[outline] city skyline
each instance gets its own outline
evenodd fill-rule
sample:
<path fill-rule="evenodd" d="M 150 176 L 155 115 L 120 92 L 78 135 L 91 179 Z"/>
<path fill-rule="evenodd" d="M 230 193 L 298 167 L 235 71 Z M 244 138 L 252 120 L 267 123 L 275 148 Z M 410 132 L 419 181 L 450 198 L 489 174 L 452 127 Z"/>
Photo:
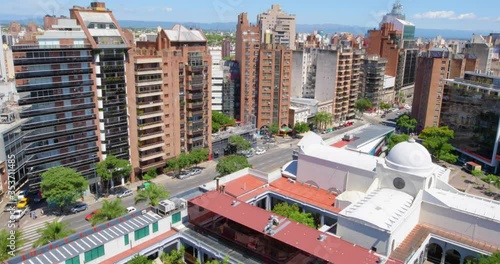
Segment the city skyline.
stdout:
<path fill-rule="evenodd" d="M 115 0 L 104 1 L 118 20 L 157 21 L 173 21 L 183 23 L 215 23 L 236 22 L 238 13 L 247 12 L 249 19 L 253 24 L 256 20 L 257 14 L 269 9 L 272 4 L 280 4 L 285 12 L 296 15 L 297 24 L 335 24 L 368 27 L 376 27 L 384 14 L 390 12 L 394 1 L 370 1 L 362 0 L 359 4 L 353 5 L 346 2 L 340 2 L 333 5 L 323 0 L 317 0 L 306 5 L 299 3 L 280 0 L 262 2 L 258 4 L 235 0 L 194 1 L 196 5 L 187 5 L 182 2 L 164 2 L 157 0 L 147 0 L 139 2 L 128 2 L 125 7 L 121 1 Z M 416 1 L 402 0 L 403 11 L 406 15 L 406 19 L 416 24 L 418 28 L 435 29 L 468 30 L 495 31 L 500 25 L 500 16 L 496 13 L 494 8 L 484 8 L 488 6 L 494 6 L 494 0 L 483 0 L 474 5 L 455 5 L 451 6 L 445 2 Z M 70 0 L 52 1 L 27 0 L 21 9 L 15 2 L 9 2 L 1 0 L 0 3 L 3 7 L 0 16 L 7 17 L 15 16 L 26 19 L 42 17 L 47 14 L 62 15 L 68 15 L 68 9 L 75 5 L 86 6 L 90 3 L 85 0 Z M 359 14 L 354 16 L 352 12 Z"/>

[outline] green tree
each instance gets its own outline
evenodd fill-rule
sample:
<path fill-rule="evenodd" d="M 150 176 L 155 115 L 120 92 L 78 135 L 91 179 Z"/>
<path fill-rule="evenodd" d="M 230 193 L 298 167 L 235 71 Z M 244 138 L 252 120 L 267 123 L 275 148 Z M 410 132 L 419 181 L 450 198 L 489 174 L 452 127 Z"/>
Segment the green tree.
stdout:
<path fill-rule="evenodd" d="M 249 160 L 245 157 L 240 155 L 232 155 L 224 157 L 217 163 L 216 167 L 216 171 L 222 176 L 224 176 L 235 172 L 245 168 L 250 168 L 253 166 L 247 161 Z"/>
<path fill-rule="evenodd" d="M 404 142 L 409 140 L 409 135 L 402 133 L 404 134 L 392 134 L 389 139 L 388 146 L 388 150 L 390 151 L 393 147 L 399 143 Z"/>
<path fill-rule="evenodd" d="M 212 110 L 212 133 L 216 133 L 223 127 L 228 126 L 232 126 L 235 124 L 235 120 L 232 118 L 218 111 Z"/>
<path fill-rule="evenodd" d="M 164 264 L 184 264 L 184 259 L 185 249 L 182 245 L 179 250 L 173 250 L 169 253 L 168 254 L 164 252 L 161 254 L 160 259 Z"/>
<path fill-rule="evenodd" d="M 143 180 L 149 181 L 157 177 L 158 175 L 157 170 L 155 168 L 151 168 L 146 172 L 147 173 L 143 175 Z"/>
<path fill-rule="evenodd" d="M 367 109 L 372 108 L 372 102 L 365 98 L 362 98 L 355 102 L 355 107 L 358 111 L 358 112 L 362 114 L 362 113 L 366 111 Z"/>
<path fill-rule="evenodd" d="M 143 189 L 138 191 L 138 192 L 134 198 L 135 200 L 135 204 L 137 204 L 144 201 L 148 201 L 148 204 L 152 206 L 157 206 L 161 200 L 169 198 L 170 195 L 168 191 L 162 186 L 152 183 L 149 186 Z"/>
<path fill-rule="evenodd" d="M 283 216 L 295 221 L 311 227 L 316 228 L 316 225 L 315 225 L 313 216 L 309 213 L 300 212 L 300 207 L 296 204 L 292 204 L 291 206 L 287 203 L 279 203 L 273 208 L 272 212 L 279 215 Z"/>
<path fill-rule="evenodd" d="M 0 261 L 4 261 L 15 256 L 19 253 L 19 249 L 24 245 L 25 241 L 26 240 L 22 238 L 23 234 L 20 230 L 12 230 L 2 229 L 0 232 L 0 248 L 2 249 L 0 252 Z"/>
<path fill-rule="evenodd" d="M 105 184 L 107 192 L 109 193 L 109 190 L 111 181 L 117 177 L 129 177 L 131 170 L 131 166 L 129 160 L 119 159 L 112 155 L 107 155 L 106 159 L 98 163 L 96 170 L 98 175 Z"/>
<path fill-rule="evenodd" d="M 208 160 L 209 152 L 209 150 L 207 149 L 198 149 L 191 151 L 189 154 L 191 158 L 191 162 L 196 165 L 204 161 Z"/>
<path fill-rule="evenodd" d="M 491 189 L 491 185 L 492 185 L 498 188 L 500 185 L 500 178 L 497 176 L 493 174 L 489 174 L 485 176 L 481 179 L 481 180 L 486 183 L 488 183 L 488 184 L 490 188 L 488 189 Z"/>
<path fill-rule="evenodd" d="M 92 226 L 106 222 L 124 215 L 127 214 L 127 209 L 122 204 L 121 199 L 117 199 L 110 201 L 106 200 L 104 201 L 102 206 L 94 216 L 93 216 L 91 220 Z"/>
<path fill-rule="evenodd" d="M 313 119 L 313 122 L 318 129 L 322 129 L 326 128 L 326 126 L 332 123 L 333 116 L 331 113 L 325 112 L 320 112 L 316 114 Z"/>
<path fill-rule="evenodd" d="M 500 263 L 500 251 L 498 251 L 489 256 L 481 256 L 477 262 L 467 261 L 467 264 L 496 264 Z"/>
<path fill-rule="evenodd" d="M 229 138 L 229 144 L 233 145 L 236 147 L 237 151 L 241 151 L 250 149 L 251 145 L 248 141 L 241 136 L 237 135 L 234 135 Z"/>
<path fill-rule="evenodd" d="M 152 264 L 153 262 L 154 261 L 150 260 L 145 256 L 138 254 L 136 254 L 132 259 L 127 262 L 127 264 Z"/>
<path fill-rule="evenodd" d="M 415 129 L 417 124 L 417 120 L 410 117 L 409 115 L 405 114 L 398 118 L 397 123 L 398 126 L 406 129 L 408 134 Z"/>
<path fill-rule="evenodd" d="M 309 125 L 307 123 L 303 122 L 299 122 L 297 123 L 296 123 L 294 128 L 295 132 L 300 134 L 303 133 L 308 132 L 309 130 Z"/>
<path fill-rule="evenodd" d="M 186 153 L 182 153 L 177 157 L 179 164 L 179 171 L 180 171 L 194 164 L 193 158 L 194 157 Z"/>
<path fill-rule="evenodd" d="M 48 203 L 52 203 L 58 205 L 61 210 L 66 206 L 74 203 L 78 198 L 82 197 L 83 193 L 88 187 L 88 183 L 82 175 L 71 168 L 63 167 L 56 167 L 48 170 L 41 175 L 42 179 L 40 187 L 42 193 L 42 197 L 46 199 Z"/>
<path fill-rule="evenodd" d="M 167 163 L 165 169 L 167 171 L 178 171 L 180 167 L 179 160 L 176 158 L 172 158 L 168 160 L 167 159 Z"/>
<path fill-rule="evenodd" d="M 280 129 L 279 125 L 276 123 L 274 123 L 270 125 L 269 128 L 269 133 L 272 135 L 278 134 L 278 133 Z"/>
<path fill-rule="evenodd" d="M 391 107 L 392 106 L 388 103 L 382 102 L 379 104 L 380 109 L 384 111 L 390 109 Z"/>
<path fill-rule="evenodd" d="M 442 127 L 430 127 L 426 128 L 420 133 L 419 138 L 424 139 L 423 144 L 431 154 L 434 157 L 439 160 L 442 160 L 451 163 L 455 163 L 459 156 L 453 154 L 454 148 L 449 142 L 449 140 L 454 138 L 454 131 L 449 129 L 446 125 Z"/>
<path fill-rule="evenodd" d="M 70 224 L 69 222 L 62 222 L 55 220 L 52 222 L 46 222 L 45 227 L 37 230 L 41 237 L 34 242 L 33 247 L 39 247 L 45 245 L 49 243 L 66 237 L 76 232 L 69 228 Z"/>
<path fill-rule="evenodd" d="M 231 263 L 229 261 L 229 256 L 227 256 L 222 260 L 214 260 L 206 262 L 204 263 L 207 264 L 227 264 Z"/>

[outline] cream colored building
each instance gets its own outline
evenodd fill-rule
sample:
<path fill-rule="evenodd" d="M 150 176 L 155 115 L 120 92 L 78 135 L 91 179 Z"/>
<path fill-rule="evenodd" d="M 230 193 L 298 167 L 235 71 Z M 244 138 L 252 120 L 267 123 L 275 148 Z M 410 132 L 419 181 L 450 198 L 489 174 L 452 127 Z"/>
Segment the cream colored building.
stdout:
<path fill-rule="evenodd" d="M 267 11 L 261 14 L 259 14 L 257 19 L 260 27 L 261 41 L 262 39 L 263 43 L 267 36 L 271 35 L 270 44 L 284 44 L 288 46 L 288 48 L 293 50 L 295 49 L 296 29 L 296 19 L 294 14 L 289 14 L 283 11 L 280 5 L 273 4 L 271 8 Z"/>

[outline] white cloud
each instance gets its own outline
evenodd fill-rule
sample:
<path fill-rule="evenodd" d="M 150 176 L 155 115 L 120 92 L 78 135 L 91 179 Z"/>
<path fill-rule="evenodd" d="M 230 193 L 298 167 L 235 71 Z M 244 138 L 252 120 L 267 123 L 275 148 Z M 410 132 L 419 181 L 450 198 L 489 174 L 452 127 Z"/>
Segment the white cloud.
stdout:
<path fill-rule="evenodd" d="M 173 8 L 169 7 L 165 7 L 161 9 L 162 11 L 168 13 L 168 12 L 172 12 L 173 10 Z"/>
<path fill-rule="evenodd" d="M 419 19 L 443 19 L 456 20 L 473 19 L 477 16 L 473 13 L 456 14 L 454 11 L 428 11 L 428 12 L 416 14 L 415 13 L 414 18 Z"/>

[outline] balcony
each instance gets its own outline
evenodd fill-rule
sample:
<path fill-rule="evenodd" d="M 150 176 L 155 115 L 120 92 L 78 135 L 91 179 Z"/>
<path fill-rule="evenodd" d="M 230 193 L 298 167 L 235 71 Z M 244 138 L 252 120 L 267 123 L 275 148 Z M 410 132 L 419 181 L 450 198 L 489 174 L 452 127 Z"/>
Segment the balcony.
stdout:
<path fill-rule="evenodd" d="M 63 50 L 84 49 L 91 49 L 93 45 L 89 44 L 75 44 L 59 45 L 61 44 L 55 45 L 49 45 L 29 44 L 19 44 L 12 46 L 12 51 L 26 51 L 47 50 Z"/>
<path fill-rule="evenodd" d="M 61 56 L 57 57 L 49 57 L 27 58 L 14 58 L 14 66 L 27 65 L 47 64 L 62 63 L 74 63 L 87 62 L 91 62 L 93 61 L 92 57 L 72 56 L 74 57 L 64 56 Z"/>
<path fill-rule="evenodd" d="M 190 100 L 199 100 L 204 98 L 204 97 L 203 93 L 191 93 L 187 94 L 187 99 Z"/>
<path fill-rule="evenodd" d="M 101 54 L 100 56 L 100 60 L 103 61 L 123 61 L 124 59 L 124 54 Z"/>
<path fill-rule="evenodd" d="M 140 165 L 139 165 L 142 172 L 145 172 L 152 168 L 161 168 L 165 166 L 166 162 L 165 160 L 160 160 L 162 161 L 156 161 L 150 162 L 140 163 Z"/>
<path fill-rule="evenodd" d="M 156 109 L 152 109 L 148 111 L 142 110 L 142 109 L 137 112 L 138 118 L 139 119 L 143 120 L 144 119 L 156 117 L 161 117 L 163 114 L 163 110 L 157 107 Z"/>
<path fill-rule="evenodd" d="M 48 77 L 52 76 L 73 75 L 86 74 L 90 74 L 94 71 L 90 68 L 86 68 L 88 69 L 66 69 L 62 70 L 60 69 L 56 69 L 48 71 L 27 71 L 17 72 L 16 74 L 16 78 L 21 79 L 27 78 Z"/>
<path fill-rule="evenodd" d="M 107 85 L 120 84 L 125 83 L 125 78 L 123 77 L 108 77 L 103 80 L 103 85 Z"/>
<path fill-rule="evenodd" d="M 136 80 L 136 87 L 148 86 L 153 85 L 163 85 L 163 79 L 161 78 L 155 78 L 157 79 L 153 79 L 141 80 L 142 81 Z"/>
<path fill-rule="evenodd" d="M 158 127 L 163 127 L 164 124 L 162 120 L 159 121 L 153 122 L 152 122 L 144 124 L 139 124 L 138 127 L 140 131 Z"/>
<path fill-rule="evenodd" d="M 137 68 L 135 72 L 135 75 L 143 75 L 159 73 L 161 74 L 162 72 L 162 68 L 160 67 L 150 67 L 146 68 Z"/>
<path fill-rule="evenodd" d="M 163 100 L 159 99 L 161 100 L 155 100 L 147 101 L 137 102 L 137 108 L 139 109 L 143 109 L 151 107 L 161 107 L 163 104 Z"/>
<path fill-rule="evenodd" d="M 204 137 L 203 139 L 203 136 L 199 136 L 197 137 L 189 138 L 188 140 L 188 144 L 192 144 L 197 143 L 201 141 L 203 141 Z"/>
<path fill-rule="evenodd" d="M 138 151 L 146 151 L 151 150 L 156 148 L 160 148 L 164 146 L 166 144 L 162 141 L 164 140 L 158 140 L 152 143 L 148 143 L 140 144 L 138 149 L 140 150 Z"/>
<path fill-rule="evenodd" d="M 18 100 L 18 104 L 21 105 L 29 105 L 37 103 L 51 102 L 58 101 L 73 99 L 84 98 L 89 97 L 93 97 L 94 93 L 92 92 L 83 92 L 85 93 L 64 94 L 57 94 L 49 96 L 31 97 L 29 96 L 21 98 Z"/>
<path fill-rule="evenodd" d="M 201 116 L 203 115 L 203 111 L 201 110 L 197 110 L 199 111 L 188 111 L 188 117 Z"/>
<path fill-rule="evenodd" d="M 156 152 L 152 154 L 140 155 L 140 159 L 139 159 L 141 162 L 150 160 L 158 158 L 165 158 L 165 153 L 164 155 L 163 151 L 159 151 L 161 152 Z"/>
<path fill-rule="evenodd" d="M 96 118 L 96 117 L 97 116 L 94 114 L 90 115 L 74 117 L 73 117 L 61 119 L 57 119 L 52 121 L 44 121 L 33 123 L 26 123 L 22 125 L 22 129 L 23 131 L 41 128 L 44 127 L 48 127 L 53 126 L 70 123 L 89 120 L 92 120 Z"/>
<path fill-rule="evenodd" d="M 39 165 L 56 161 L 60 160 L 69 159 L 73 158 L 78 159 L 82 156 L 86 154 L 93 154 L 97 152 L 99 150 L 98 147 L 92 147 L 83 150 L 79 150 L 71 152 L 57 154 L 53 156 L 41 158 L 39 159 L 35 157 L 31 160 L 26 163 L 30 167 L 38 166 Z"/>
<path fill-rule="evenodd" d="M 125 69 L 124 66 L 103 66 L 101 69 L 103 73 L 120 73 L 124 72 Z"/>
<path fill-rule="evenodd" d="M 95 83 L 91 80 L 86 80 L 84 81 L 81 80 L 77 81 L 71 81 L 55 83 L 37 84 L 29 84 L 27 81 L 26 84 L 18 85 L 16 85 L 18 93 L 24 92 L 28 92 L 47 89 L 63 88 L 74 87 L 87 86 L 91 86 Z"/>
<path fill-rule="evenodd" d="M 32 109 L 30 108 L 22 111 L 20 115 L 21 118 L 33 117 L 35 116 L 44 115 L 63 112 L 68 112 L 85 109 L 94 108 L 95 108 L 95 104 L 93 103 L 90 103 L 86 104 L 82 104 L 63 107 L 57 107 L 41 109 Z"/>
<path fill-rule="evenodd" d="M 193 103 L 188 103 L 187 106 L 188 109 L 198 109 L 203 107 L 204 103 L 202 102 L 191 102 Z"/>
<path fill-rule="evenodd" d="M 97 142 L 98 139 L 97 136 L 87 136 L 87 137 L 75 139 L 76 140 L 70 140 L 61 142 L 56 144 L 40 146 L 31 148 L 27 148 L 25 152 L 25 155 L 29 155 L 52 150 L 57 149 L 64 148 L 70 146 L 78 145 L 80 144 Z"/>
<path fill-rule="evenodd" d="M 70 134 L 74 134 L 91 131 L 95 131 L 96 129 L 96 125 L 92 125 L 90 126 L 77 128 L 60 131 L 53 131 L 46 133 L 40 134 L 36 134 L 36 135 L 32 133 L 25 136 L 24 141 L 26 143 L 53 138 L 70 135 Z"/>
<path fill-rule="evenodd" d="M 146 138 L 153 135 L 163 135 L 163 129 L 161 127 L 157 127 L 150 130 L 144 130 L 140 131 L 138 136 L 141 141 L 145 140 L 141 138 Z"/>

